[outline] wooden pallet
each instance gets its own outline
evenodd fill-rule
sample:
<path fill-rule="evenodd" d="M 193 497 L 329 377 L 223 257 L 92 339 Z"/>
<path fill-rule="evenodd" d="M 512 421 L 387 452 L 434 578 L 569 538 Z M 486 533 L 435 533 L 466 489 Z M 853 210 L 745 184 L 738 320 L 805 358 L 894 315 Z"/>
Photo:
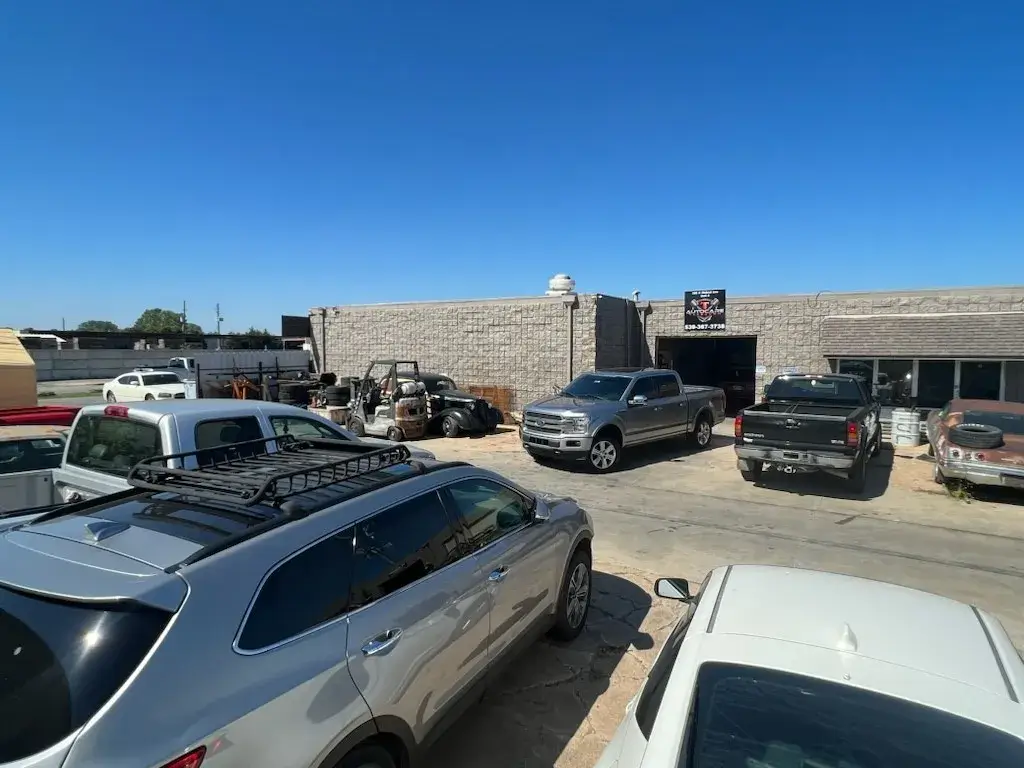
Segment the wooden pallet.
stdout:
<path fill-rule="evenodd" d="M 513 395 L 513 390 L 508 387 L 501 387 L 493 385 L 478 385 L 474 384 L 465 386 L 466 391 L 479 397 L 483 397 L 495 408 L 502 412 L 505 418 L 506 423 L 510 423 L 510 415 L 512 411 Z"/>

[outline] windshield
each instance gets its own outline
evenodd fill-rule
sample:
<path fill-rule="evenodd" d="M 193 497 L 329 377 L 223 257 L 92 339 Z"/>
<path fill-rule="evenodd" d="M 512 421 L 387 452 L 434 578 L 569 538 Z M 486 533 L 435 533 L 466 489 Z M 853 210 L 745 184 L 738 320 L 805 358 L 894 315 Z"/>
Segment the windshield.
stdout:
<path fill-rule="evenodd" d="M 0 587 L 0 724 L 0 764 L 20 760 L 48 748 L 84 724 L 110 699 L 144 658 L 167 625 L 169 615 L 158 611 L 124 605 L 82 604 L 47 599 Z"/>
<path fill-rule="evenodd" d="M 1024 414 L 1017 414 L 1002 412 L 974 411 L 965 411 L 961 423 L 966 424 L 980 424 L 998 428 L 1005 434 L 1018 435 L 1024 435 Z"/>
<path fill-rule="evenodd" d="M 152 424 L 135 421 L 130 419 L 97 415 L 81 416 L 72 430 L 66 463 L 101 472 L 126 477 L 130 469 L 138 462 L 164 453 L 158 428 Z"/>
<path fill-rule="evenodd" d="M 680 768 L 718 768 L 722 766 L 794 766 L 820 768 L 1007 768 L 1024 765 L 1024 742 L 1008 734 L 952 714 L 896 698 L 848 686 L 784 672 L 720 663 L 705 663 L 698 673 L 690 741 L 679 761 Z"/>
<path fill-rule="evenodd" d="M 631 377 L 600 374 L 583 374 L 575 379 L 561 391 L 562 395 L 579 398 L 615 401 L 620 399 L 632 380 Z"/>
<path fill-rule="evenodd" d="M 447 379 L 439 379 L 435 380 L 427 380 L 425 383 L 428 392 L 433 393 L 445 390 L 455 390 L 456 388 L 452 381 Z"/>
<path fill-rule="evenodd" d="M 168 374 L 152 374 L 143 376 L 143 381 L 144 385 L 156 385 L 179 384 L 181 383 L 180 378 L 174 374 L 166 373 Z"/>
<path fill-rule="evenodd" d="M 859 404 L 863 402 L 863 395 L 857 384 L 852 380 L 827 377 L 795 377 L 779 376 L 767 388 L 766 397 L 771 400 L 798 400 L 842 404 Z"/>

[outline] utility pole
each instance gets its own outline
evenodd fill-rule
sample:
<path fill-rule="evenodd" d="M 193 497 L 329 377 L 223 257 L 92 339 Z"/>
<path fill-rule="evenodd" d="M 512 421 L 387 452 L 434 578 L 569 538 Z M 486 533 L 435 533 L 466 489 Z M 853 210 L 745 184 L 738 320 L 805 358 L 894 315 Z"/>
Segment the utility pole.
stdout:
<path fill-rule="evenodd" d="M 218 302 L 215 307 L 216 319 L 217 345 L 217 349 L 220 350 L 221 348 L 221 324 L 224 318 L 221 315 L 220 306 Z"/>
<path fill-rule="evenodd" d="M 187 305 L 185 301 L 183 301 L 183 305 L 182 311 L 180 316 L 181 328 L 181 333 L 184 334 L 186 333 L 187 321 Z"/>

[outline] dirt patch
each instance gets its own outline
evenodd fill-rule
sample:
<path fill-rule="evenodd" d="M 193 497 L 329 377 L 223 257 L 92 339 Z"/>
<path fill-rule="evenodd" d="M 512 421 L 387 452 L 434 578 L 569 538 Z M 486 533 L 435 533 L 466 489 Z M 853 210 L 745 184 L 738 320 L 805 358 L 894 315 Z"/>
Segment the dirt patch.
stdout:
<path fill-rule="evenodd" d="M 492 768 L 592 768 L 614 733 L 632 696 L 637 692 L 664 639 L 681 614 L 681 604 L 652 598 L 653 578 L 639 571 L 597 563 L 593 581 L 593 601 L 586 630 L 577 640 L 564 646 L 543 639 L 512 663 L 478 706 L 453 726 L 429 754 L 425 763 L 453 768 L 477 768 L 484 763 Z"/>
<path fill-rule="evenodd" d="M 947 495 L 943 487 L 933 481 L 933 459 L 927 455 L 927 446 L 911 447 L 900 446 L 893 449 L 893 466 L 890 481 L 890 486 L 906 490 L 943 495 Z"/>

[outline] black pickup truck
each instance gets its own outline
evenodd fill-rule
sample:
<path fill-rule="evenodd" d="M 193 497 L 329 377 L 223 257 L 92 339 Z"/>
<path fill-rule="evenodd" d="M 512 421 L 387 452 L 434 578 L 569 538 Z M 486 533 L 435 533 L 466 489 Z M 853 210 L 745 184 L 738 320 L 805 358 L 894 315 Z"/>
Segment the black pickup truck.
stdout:
<path fill-rule="evenodd" d="M 735 448 L 739 468 L 744 479 L 751 482 L 758 481 L 765 464 L 787 473 L 821 471 L 848 479 L 852 490 L 859 493 L 865 486 L 867 462 L 880 451 L 882 439 L 879 404 L 861 377 L 838 374 L 804 374 L 777 376 L 766 389 L 765 401 L 742 410 L 735 419 Z"/>

